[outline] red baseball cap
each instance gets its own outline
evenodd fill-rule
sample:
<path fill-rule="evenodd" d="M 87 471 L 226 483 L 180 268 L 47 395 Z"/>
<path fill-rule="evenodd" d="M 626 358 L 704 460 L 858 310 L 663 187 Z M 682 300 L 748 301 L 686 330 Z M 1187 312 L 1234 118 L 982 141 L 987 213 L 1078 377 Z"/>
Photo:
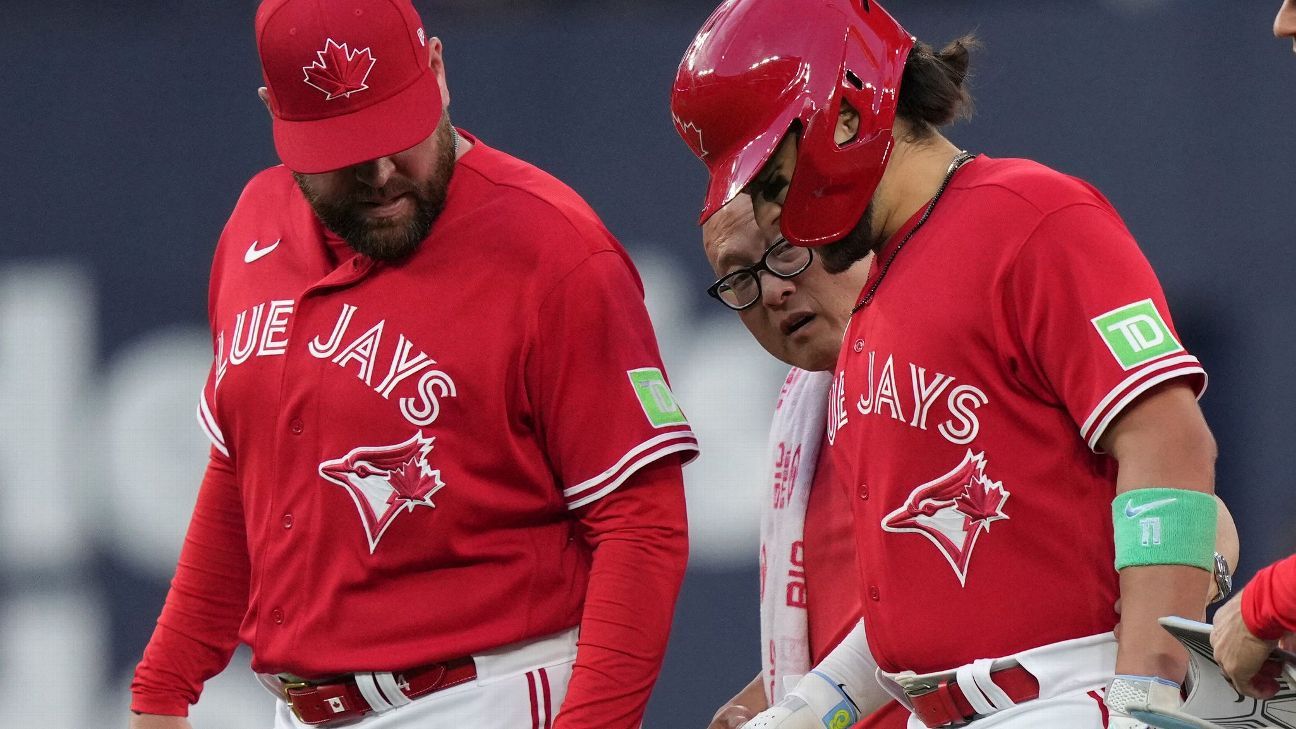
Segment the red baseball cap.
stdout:
<path fill-rule="evenodd" d="M 277 152 L 286 167 L 301 173 L 319 173 L 338 169 L 409 149 L 431 135 L 441 118 L 443 105 L 437 79 L 429 65 L 431 50 L 421 20 L 409 0 L 264 0 L 256 13 L 256 37 L 273 120 L 273 136 Z"/>

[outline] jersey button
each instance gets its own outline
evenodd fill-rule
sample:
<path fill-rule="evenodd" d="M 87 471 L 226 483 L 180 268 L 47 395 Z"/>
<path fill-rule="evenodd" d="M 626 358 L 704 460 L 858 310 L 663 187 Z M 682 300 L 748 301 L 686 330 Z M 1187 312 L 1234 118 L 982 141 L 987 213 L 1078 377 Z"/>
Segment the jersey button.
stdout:
<path fill-rule="evenodd" d="M 271 613 L 271 617 L 274 623 L 278 625 L 283 624 L 284 620 L 284 615 L 282 610 L 275 608 Z"/>
<path fill-rule="evenodd" d="M 859 497 L 863 500 L 867 501 L 870 495 L 868 486 L 865 484 L 860 484 L 858 491 Z"/>
<path fill-rule="evenodd" d="M 293 525 L 294 521 L 293 515 L 290 513 L 286 513 L 282 518 L 282 524 L 284 529 L 291 529 Z"/>
<path fill-rule="evenodd" d="M 877 586 L 869 586 L 869 594 L 870 598 L 874 601 L 880 601 L 880 592 Z"/>
<path fill-rule="evenodd" d="M 290 431 L 295 435 L 300 435 L 304 429 L 304 424 L 302 420 L 298 418 L 295 418 L 290 422 L 289 427 Z"/>

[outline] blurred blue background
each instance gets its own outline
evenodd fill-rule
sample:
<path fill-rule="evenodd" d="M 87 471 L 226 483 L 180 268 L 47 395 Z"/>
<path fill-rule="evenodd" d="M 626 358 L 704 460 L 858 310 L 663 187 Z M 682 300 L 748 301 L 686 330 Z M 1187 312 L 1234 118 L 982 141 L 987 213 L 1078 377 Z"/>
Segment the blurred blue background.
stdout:
<path fill-rule="evenodd" d="M 0 726 L 124 727 L 129 677 L 165 595 L 207 448 L 192 413 L 211 355 L 204 324 L 209 254 L 243 183 L 276 160 L 267 117 L 255 95 L 259 74 L 252 34 L 253 1 L 5 0 L 0 42 L 10 60 L 0 85 L 0 201 L 0 670 Z M 939 44 L 972 29 L 986 44 L 973 61 L 977 116 L 949 132 L 959 145 L 995 156 L 1027 156 L 1093 182 L 1114 201 L 1162 277 L 1180 333 L 1212 375 L 1203 406 L 1219 442 L 1218 491 L 1234 509 L 1243 537 L 1242 578 L 1296 547 L 1294 321 L 1293 207 L 1296 191 L 1296 58 L 1268 30 L 1280 0 L 890 1 L 888 8 L 918 37 Z M 705 174 L 671 129 L 667 97 L 678 59 L 714 4 L 709 1 L 416 1 L 430 31 L 444 40 L 455 122 L 488 142 L 553 172 L 587 198 L 631 252 L 645 277 L 650 308 L 678 394 L 701 436 L 705 455 L 688 472 L 693 556 L 667 660 L 645 727 L 704 727 L 716 707 L 758 671 L 755 544 L 764 426 L 784 370 L 754 345 L 736 319 L 702 294 L 710 279 L 694 222 Z M 267 729 L 270 700 L 252 681 L 242 652 L 193 712 L 197 728 Z"/>

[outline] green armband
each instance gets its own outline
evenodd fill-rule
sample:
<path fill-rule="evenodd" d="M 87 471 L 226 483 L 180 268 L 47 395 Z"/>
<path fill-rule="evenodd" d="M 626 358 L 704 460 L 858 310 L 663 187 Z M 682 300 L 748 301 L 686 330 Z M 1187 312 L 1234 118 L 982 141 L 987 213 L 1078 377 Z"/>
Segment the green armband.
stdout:
<path fill-rule="evenodd" d="M 1143 488 L 1117 495 L 1112 506 L 1115 548 L 1115 566 L 1118 571 L 1129 566 L 1168 565 L 1186 565 L 1212 571 L 1214 564 L 1217 501 L 1211 494 L 1189 490 L 1169 488 Z"/>

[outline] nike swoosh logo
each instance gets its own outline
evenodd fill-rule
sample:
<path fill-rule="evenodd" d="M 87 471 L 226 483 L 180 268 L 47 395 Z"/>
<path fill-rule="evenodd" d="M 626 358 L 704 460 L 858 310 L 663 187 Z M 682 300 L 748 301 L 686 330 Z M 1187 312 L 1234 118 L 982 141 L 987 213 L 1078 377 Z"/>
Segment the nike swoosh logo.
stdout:
<path fill-rule="evenodd" d="M 244 262 L 249 264 L 256 261 L 275 250 L 282 239 L 277 239 L 274 243 L 264 248 L 258 249 L 257 246 L 260 240 L 254 240 L 246 252 L 244 258 Z"/>
<path fill-rule="evenodd" d="M 1168 504 L 1173 503 L 1178 500 L 1175 498 L 1167 498 L 1146 503 L 1136 507 L 1132 501 L 1128 502 L 1125 508 L 1124 513 L 1127 518 L 1135 518 L 1147 512 Z"/>

